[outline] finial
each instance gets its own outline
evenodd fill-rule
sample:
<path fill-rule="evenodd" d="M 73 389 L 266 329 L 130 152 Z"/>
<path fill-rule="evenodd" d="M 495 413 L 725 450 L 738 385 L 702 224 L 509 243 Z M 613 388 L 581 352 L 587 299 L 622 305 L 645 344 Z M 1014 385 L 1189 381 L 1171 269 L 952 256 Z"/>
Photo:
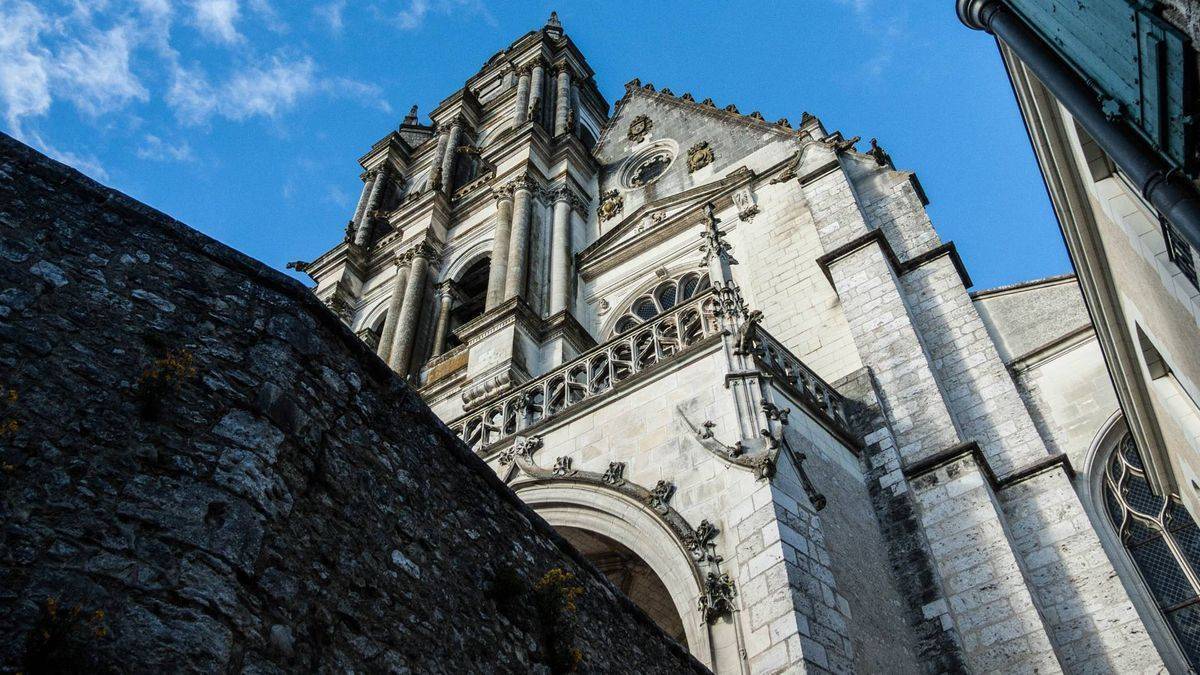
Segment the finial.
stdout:
<path fill-rule="evenodd" d="M 561 30 L 562 27 L 560 22 L 556 11 L 552 11 L 545 27 L 551 29 L 556 29 Z"/>
<path fill-rule="evenodd" d="M 402 125 L 418 125 L 418 105 L 413 103 L 408 114 L 404 119 Z"/>

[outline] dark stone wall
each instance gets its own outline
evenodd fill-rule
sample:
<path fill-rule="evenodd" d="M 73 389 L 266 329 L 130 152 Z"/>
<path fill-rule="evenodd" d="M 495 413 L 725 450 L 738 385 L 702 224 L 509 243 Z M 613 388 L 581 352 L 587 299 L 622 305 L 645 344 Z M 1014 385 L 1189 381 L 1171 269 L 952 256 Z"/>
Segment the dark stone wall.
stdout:
<path fill-rule="evenodd" d="M 0 672 L 58 669 L 133 672 L 201 671 L 546 672 L 568 666 L 576 656 L 583 672 L 673 672 L 704 671 L 495 478 L 370 351 L 299 283 L 0 135 L 0 601 Z"/>

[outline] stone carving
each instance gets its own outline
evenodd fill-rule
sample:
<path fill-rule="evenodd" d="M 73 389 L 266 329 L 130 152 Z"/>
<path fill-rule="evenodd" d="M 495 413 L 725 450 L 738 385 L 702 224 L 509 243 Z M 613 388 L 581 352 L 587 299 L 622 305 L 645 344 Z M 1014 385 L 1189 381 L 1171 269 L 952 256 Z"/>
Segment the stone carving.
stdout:
<path fill-rule="evenodd" d="M 753 353 L 751 342 L 751 337 L 756 326 L 761 323 L 764 314 L 759 310 L 752 310 L 747 314 L 746 319 L 738 328 L 733 353 L 736 355 L 749 355 Z"/>
<path fill-rule="evenodd" d="M 630 123 L 627 135 L 628 139 L 634 142 L 639 143 L 643 141 L 653 126 L 653 121 L 645 115 L 638 115 Z"/>
<path fill-rule="evenodd" d="M 707 623 L 713 623 L 722 617 L 731 615 L 733 608 L 733 599 L 736 594 L 734 582 L 727 573 L 720 573 L 709 572 L 706 578 L 704 590 L 698 600 L 698 608 Z"/>
<path fill-rule="evenodd" d="M 753 472 L 757 479 L 770 479 L 773 475 L 781 445 L 768 433 L 764 433 L 760 440 L 751 441 L 749 445 L 740 440 L 735 442 L 732 446 L 726 445 L 716 439 L 713 430 L 716 424 L 708 420 L 699 427 L 692 423 L 685 413 L 682 405 L 676 407 L 676 413 L 691 430 L 703 447 L 719 457 L 735 465 Z"/>
<path fill-rule="evenodd" d="M 570 456 L 561 456 L 556 458 L 553 470 L 554 476 L 563 477 L 571 475 L 577 472 L 572 468 L 573 460 Z"/>
<path fill-rule="evenodd" d="M 528 437 L 517 437 L 511 446 L 503 451 L 499 457 L 499 462 L 503 467 L 518 460 L 531 461 L 532 454 L 543 446 L 543 441 L 541 437 L 536 435 Z"/>
<path fill-rule="evenodd" d="M 300 273 L 304 273 L 310 268 L 311 264 L 310 262 L 299 260 L 287 262 L 286 269 L 294 270 Z"/>
<path fill-rule="evenodd" d="M 598 315 L 604 316 L 611 309 L 611 305 L 607 299 L 601 299 L 598 306 Z"/>
<path fill-rule="evenodd" d="M 750 312 L 737 284 L 730 282 L 726 284 L 714 283 L 714 287 L 716 291 L 718 303 L 713 312 L 715 316 L 733 319 L 739 317 L 748 317 Z"/>
<path fill-rule="evenodd" d="M 464 406 L 469 409 L 510 388 L 513 383 L 512 371 L 506 370 L 494 376 L 464 390 L 461 395 Z"/>
<path fill-rule="evenodd" d="M 347 225 L 344 231 L 344 235 L 343 242 L 348 243 L 353 243 L 356 232 L 356 225 L 354 221 L 348 221 Z"/>
<path fill-rule="evenodd" d="M 618 485 L 624 483 L 624 478 L 625 462 L 610 462 L 608 467 L 601 480 L 608 485 Z"/>
<path fill-rule="evenodd" d="M 602 196 L 598 211 L 598 216 L 601 222 L 609 220 L 623 212 L 623 199 L 619 192 L 615 189 L 607 192 Z"/>
<path fill-rule="evenodd" d="M 660 480 L 650 492 L 648 497 L 647 502 L 650 507 L 660 512 L 666 512 L 669 508 L 669 501 L 675 490 L 675 486 L 668 481 Z"/>
<path fill-rule="evenodd" d="M 843 139 L 839 132 L 823 138 L 820 142 L 825 146 L 838 152 L 843 152 L 847 150 L 853 149 L 856 144 L 861 140 L 861 136 L 856 136 L 850 139 Z"/>
<path fill-rule="evenodd" d="M 689 173 L 693 173 L 698 170 L 715 162 L 715 155 L 708 141 L 702 141 L 692 146 L 688 152 L 688 167 Z"/>
<path fill-rule="evenodd" d="M 707 520 L 702 520 L 697 528 L 683 538 L 684 545 L 691 554 L 694 560 L 700 563 L 710 563 L 715 564 L 722 561 L 722 557 L 715 552 L 715 544 L 714 540 L 719 530 Z"/>
<path fill-rule="evenodd" d="M 739 220 L 744 221 L 751 221 L 755 215 L 759 212 L 759 208 L 756 203 L 754 196 L 749 187 L 744 187 L 733 194 L 732 200 L 737 209 Z"/>
<path fill-rule="evenodd" d="M 790 408 L 781 408 L 768 401 L 764 400 L 761 404 L 762 410 L 768 419 L 778 421 L 784 425 L 788 425 L 788 417 L 791 411 Z"/>
<path fill-rule="evenodd" d="M 772 185 L 788 181 L 796 177 L 796 172 L 799 168 L 802 158 L 803 148 L 795 152 L 792 158 L 785 167 L 783 171 L 768 183 Z"/>
<path fill-rule="evenodd" d="M 707 266 L 714 256 L 723 257 L 727 259 L 730 265 L 737 264 L 737 260 L 733 258 L 730 252 L 732 248 L 725 239 L 725 232 L 719 228 L 720 219 L 715 216 L 715 207 L 710 203 L 704 207 L 705 229 L 701 234 L 702 244 L 699 250 L 703 255 L 701 266 Z"/>
<path fill-rule="evenodd" d="M 870 148 L 866 154 L 872 157 L 878 165 L 888 167 L 893 166 L 891 157 L 883 148 L 879 146 L 876 138 L 870 138 Z"/>
<path fill-rule="evenodd" d="M 334 294 L 327 298 L 323 301 L 326 307 L 330 309 L 343 323 L 349 325 L 353 318 L 353 309 L 348 301 L 341 294 Z"/>

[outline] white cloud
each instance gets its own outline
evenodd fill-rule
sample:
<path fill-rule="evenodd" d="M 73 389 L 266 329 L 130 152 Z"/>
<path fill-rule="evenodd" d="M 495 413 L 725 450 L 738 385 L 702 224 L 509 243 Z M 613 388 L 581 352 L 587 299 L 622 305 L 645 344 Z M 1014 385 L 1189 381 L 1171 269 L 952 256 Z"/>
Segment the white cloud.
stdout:
<path fill-rule="evenodd" d="M 291 107 L 298 98 L 315 90 L 314 77 L 315 65 L 311 58 L 305 57 L 297 61 L 286 62 L 276 56 L 269 68 L 253 67 L 234 75 L 223 89 L 220 108 L 223 114 L 232 119 L 238 120 L 257 115 L 275 118 L 281 110 Z"/>
<path fill-rule="evenodd" d="M 322 5 L 316 6 L 313 10 L 314 14 L 326 24 L 332 33 L 339 36 L 342 32 L 344 27 L 344 12 L 346 5 L 346 0 L 333 0 L 335 1 Z"/>
<path fill-rule="evenodd" d="M 196 158 L 188 142 L 183 140 L 177 144 L 170 143 L 153 134 L 147 134 L 135 152 L 138 158 L 147 160 L 164 162 L 168 161 L 185 162 L 194 162 Z"/>
<path fill-rule="evenodd" d="M 0 0 L 0 99 L 3 103 L 5 120 L 9 127 L 19 134 L 23 118 L 45 114 L 51 105 L 49 53 L 40 43 L 40 35 L 50 27 L 49 21 L 38 9 L 28 2 L 12 2 Z"/>
<path fill-rule="evenodd" d="M 273 118 L 294 105 L 299 99 L 316 91 L 319 87 L 315 76 L 316 68 L 314 61 L 308 57 L 290 61 L 275 55 L 267 67 L 254 66 L 238 72 L 221 84 L 213 85 L 198 68 L 177 68 L 166 100 L 174 110 L 180 122 L 190 125 L 203 124 L 215 115 L 238 121 L 257 116 Z"/>
<path fill-rule="evenodd" d="M 234 44 L 240 42 L 244 39 L 237 29 L 235 25 L 240 15 L 240 8 L 238 0 L 193 0 L 193 23 L 202 33 L 211 39 L 227 44 Z"/>
<path fill-rule="evenodd" d="M 461 12 L 477 15 L 490 25 L 497 25 L 496 20 L 481 0 L 408 0 L 407 7 L 395 13 L 393 21 L 398 27 L 404 30 L 413 30 L 421 27 L 428 16 L 432 13 L 443 15 L 449 15 Z"/>
<path fill-rule="evenodd" d="M 63 80 L 62 95 L 86 113 L 94 116 L 121 108 L 131 101 L 147 101 L 150 94 L 130 69 L 130 58 L 133 45 L 125 26 L 117 26 L 105 32 L 88 35 L 88 42 L 72 41 L 58 55 L 55 73 Z"/>
<path fill-rule="evenodd" d="M 282 19 L 274 7 L 269 0 L 249 0 L 248 4 L 250 8 L 263 22 L 270 31 L 281 34 L 288 32 L 288 25 Z"/>
<path fill-rule="evenodd" d="M 308 54 L 265 49 L 257 33 L 253 44 L 239 31 L 251 24 L 278 33 L 289 31 L 273 0 L 0 0 L 0 123 L 9 133 L 103 180 L 108 175 L 96 157 L 83 151 L 61 151 L 44 138 L 38 122 L 66 102 L 106 135 L 119 132 L 129 143 L 130 151 L 145 160 L 186 162 L 196 160 L 190 145 L 157 124 L 152 135 L 137 130 L 147 112 L 137 105 L 162 100 L 182 126 L 201 126 L 215 120 L 279 119 L 313 97 L 348 99 L 362 106 L 387 111 L 391 109 L 378 86 L 325 73 Z M 172 30 L 183 23 L 196 27 L 206 40 L 236 48 L 197 53 L 179 51 L 191 41 L 173 43 Z M 315 10 L 334 31 L 342 30 L 347 0 L 321 0 L 326 3 Z M 421 1 L 413 17 L 417 22 L 430 8 Z M 433 0 L 437 12 L 448 0 Z"/>
<path fill-rule="evenodd" d="M 323 81 L 321 85 L 322 92 L 338 98 L 345 98 L 355 100 L 365 107 L 375 108 L 389 114 L 392 110 L 391 104 L 385 99 L 382 88 L 374 84 L 361 82 L 347 78 L 335 77 Z"/>
<path fill-rule="evenodd" d="M 838 4 L 845 6 L 850 7 L 856 15 L 865 15 L 872 9 L 873 0 L 836 0 Z"/>
<path fill-rule="evenodd" d="M 428 0 L 410 0 L 408 8 L 400 11 L 395 18 L 400 28 L 409 30 L 417 28 L 422 24 L 424 19 L 430 8 Z"/>

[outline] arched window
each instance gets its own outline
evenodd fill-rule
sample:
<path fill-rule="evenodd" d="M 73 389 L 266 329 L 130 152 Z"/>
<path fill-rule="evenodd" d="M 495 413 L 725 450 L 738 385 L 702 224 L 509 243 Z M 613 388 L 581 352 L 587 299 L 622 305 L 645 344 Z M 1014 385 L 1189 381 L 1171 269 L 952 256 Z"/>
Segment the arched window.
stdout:
<path fill-rule="evenodd" d="M 461 344 L 460 340 L 452 334 L 454 330 L 483 314 L 485 307 L 485 302 L 490 265 L 490 259 L 484 259 L 475 263 L 463 273 L 455 284 L 457 303 L 451 310 L 443 350 L 447 351 Z"/>
<path fill-rule="evenodd" d="M 1152 492 L 1133 438 L 1127 432 L 1105 462 L 1101 488 L 1106 512 L 1120 539 L 1193 669 L 1200 667 L 1200 529 L 1176 496 L 1162 497 Z"/>
<path fill-rule="evenodd" d="M 614 326 L 613 335 L 622 333 L 634 328 L 642 323 L 709 288 L 710 284 L 708 276 L 693 272 L 660 283 L 649 292 L 638 297 L 630 303 L 621 317 Z"/>

